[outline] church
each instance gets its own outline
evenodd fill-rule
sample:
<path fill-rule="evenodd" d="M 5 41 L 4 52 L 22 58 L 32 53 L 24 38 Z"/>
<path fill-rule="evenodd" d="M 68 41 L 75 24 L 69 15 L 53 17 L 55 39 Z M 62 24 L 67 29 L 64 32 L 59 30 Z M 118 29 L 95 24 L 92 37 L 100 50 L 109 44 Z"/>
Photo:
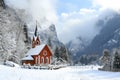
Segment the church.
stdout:
<path fill-rule="evenodd" d="M 32 41 L 32 47 L 31 48 L 27 53 L 23 59 L 22 57 L 22 64 L 38 65 L 46 65 L 51 64 L 51 61 L 52 53 L 48 45 L 46 44 L 42 44 L 40 41 L 40 39 L 37 33 L 37 25 L 35 31 Z"/>

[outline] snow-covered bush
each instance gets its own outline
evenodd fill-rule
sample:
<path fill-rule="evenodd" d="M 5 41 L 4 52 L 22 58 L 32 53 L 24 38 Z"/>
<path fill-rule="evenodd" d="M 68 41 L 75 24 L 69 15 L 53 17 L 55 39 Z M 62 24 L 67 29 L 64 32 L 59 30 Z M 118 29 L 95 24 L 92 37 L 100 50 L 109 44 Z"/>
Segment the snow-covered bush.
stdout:
<path fill-rule="evenodd" d="M 11 61 L 4 61 L 4 65 L 6 65 L 12 67 L 21 67 L 19 65 Z"/>

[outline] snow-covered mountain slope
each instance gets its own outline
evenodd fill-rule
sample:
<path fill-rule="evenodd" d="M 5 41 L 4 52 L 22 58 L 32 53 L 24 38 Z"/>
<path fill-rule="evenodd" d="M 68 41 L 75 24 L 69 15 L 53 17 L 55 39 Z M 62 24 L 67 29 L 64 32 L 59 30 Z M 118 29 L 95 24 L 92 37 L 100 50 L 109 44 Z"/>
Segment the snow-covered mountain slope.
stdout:
<path fill-rule="evenodd" d="M 13 59 L 13 56 L 15 60 L 15 57 L 18 61 L 22 56 L 23 58 L 23 55 L 26 49 L 26 46 L 24 42 L 26 40 L 23 29 L 23 24 L 18 16 L 13 9 L 12 9 L 8 7 L 5 8 L 7 9 L 3 9 L 0 5 L 0 60 L 2 60 L 2 61 L 6 59 Z"/>
<path fill-rule="evenodd" d="M 99 66 L 79 66 L 67 67 L 56 70 L 47 70 L 31 69 L 25 69 L 13 67 L 9 67 L 1 65 L 0 66 L 0 79 L 3 80 L 119 80 L 120 78 L 120 72 L 111 72 L 99 71 L 97 70 Z"/>
<path fill-rule="evenodd" d="M 87 42 L 83 42 L 86 40 L 84 39 L 80 40 L 78 39 L 71 41 L 67 47 L 68 47 L 68 49 L 73 53 L 71 54 L 76 54 L 75 58 L 73 59 L 79 61 L 81 55 L 87 55 L 91 56 L 91 54 L 102 55 L 102 53 L 104 49 L 108 49 L 108 50 L 112 51 L 113 48 L 119 48 L 120 46 L 120 14 L 117 13 L 113 11 L 109 14 L 111 14 L 111 16 L 108 15 L 104 18 L 97 21 L 96 26 L 101 29 L 100 30 L 99 34 L 98 34 L 92 39 L 93 40 L 89 42 L 91 43 Z M 69 47 L 72 45 L 73 48 Z M 74 50 L 76 51 L 72 51 L 72 49 Z M 83 47 L 83 49 L 80 48 Z M 87 44 L 89 45 L 86 45 Z M 73 56 L 74 58 L 74 55 Z"/>
<path fill-rule="evenodd" d="M 78 48 L 79 49 L 78 54 L 81 52 L 82 53 L 88 53 L 86 54 L 93 53 L 97 53 L 101 54 L 104 48 L 105 49 L 109 49 L 111 50 L 112 48 L 119 47 L 120 45 L 120 15 L 115 12 L 111 12 L 112 17 L 110 16 L 108 16 L 104 19 L 108 19 L 106 20 L 102 19 L 97 21 L 96 25 L 98 25 L 96 26 L 101 28 L 101 29 L 99 33 L 99 34 L 96 35 L 88 46 L 84 47 L 85 49 L 82 50 Z M 83 41 L 82 44 L 79 45 L 79 43 L 82 41 L 77 42 L 77 45 L 81 46 L 83 46 L 81 45 L 85 43 Z M 73 47 L 76 48 L 76 47 L 77 46 Z M 81 40 L 84 41 L 86 40 Z"/>
<path fill-rule="evenodd" d="M 105 23 L 107 24 L 103 25 L 103 27 L 100 32 L 93 40 L 89 46 L 85 49 L 85 52 L 90 53 L 97 53 L 101 55 L 103 50 L 106 49 L 113 50 L 111 49 L 120 47 L 120 15 L 118 14 L 117 14 L 113 16 L 114 17 L 110 19 Z"/>
<path fill-rule="evenodd" d="M 88 44 L 87 40 L 82 39 L 81 37 L 78 37 L 66 44 L 67 47 L 71 53 L 72 56 L 73 54 L 74 58 L 77 54 L 78 51 L 79 53 L 79 51 L 84 49 L 89 43 Z"/>

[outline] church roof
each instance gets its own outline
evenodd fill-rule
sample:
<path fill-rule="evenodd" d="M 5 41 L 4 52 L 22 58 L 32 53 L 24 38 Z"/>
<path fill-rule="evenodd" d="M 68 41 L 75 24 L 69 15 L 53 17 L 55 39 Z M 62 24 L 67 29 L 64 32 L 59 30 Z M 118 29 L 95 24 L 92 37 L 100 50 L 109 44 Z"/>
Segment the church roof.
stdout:
<path fill-rule="evenodd" d="M 31 48 L 27 53 L 26 55 L 38 55 L 42 50 L 44 48 L 46 44 L 42 44 L 35 47 L 36 48 Z"/>
<path fill-rule="evenodd" d="M 21 59 L 24 60 L 34 60 L 32 56 L 28 55 L 30 56 L 27 56 Z"/>
<path fill-rule="evenodd" d="M 36 42 L 37 37 L 38 36 L 33 36 L 33 37 Z"/>

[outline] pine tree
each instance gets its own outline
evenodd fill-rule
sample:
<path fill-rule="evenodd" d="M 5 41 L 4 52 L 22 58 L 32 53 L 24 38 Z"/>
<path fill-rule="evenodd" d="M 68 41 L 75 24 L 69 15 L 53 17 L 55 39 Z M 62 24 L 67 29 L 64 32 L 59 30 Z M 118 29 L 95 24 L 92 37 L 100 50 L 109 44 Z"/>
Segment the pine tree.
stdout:
<path fill-rule="evenodd" d="M 0 4 L 5 10 L 6 6 L 4 0 L 0 0 Z"/>
<path fill-rule="evenodd" d="M 48 45 L 52 48 L 51 38 L 49 36 L 48 41 Z"/>
<path fill-rule="evenodd" d="M 103 55 L 100 59 L 101 63 L 102 61 L 103 66 L 102 70 L 109 71 L 111 70 L 111 57 L 109 52 L 106 48 L 103 52 Z"/>
<path fill-rule="evenodd" d="M 57 58 L 57 60 L 59 60 L 59 56 L 60 58 L 59 53 L 58 47 L 56 47 L 55 51 L 55 55 Z"/>
<path fill-rule="evenodd" d="M 29 42 L 28 39 L 28 29 L 26 24 L 24 24 L 24 28 L 23 28 L 26 39 L 24 42 L 27 42 L 25 43 Z"/>
<path fill-rule="evenodd" d="M 103 52 L 103 57 L 102 55 L 100 59 L 101 61 L 105 66 L 106 63 L 107 65 L 110 60 L 110 54 L 108 50 L 106 48 Z"/>
<path fill-rule="evenodd" d="M 113 67 L 115 69 L 120 69 L 120 55 L 119 57 L 117 50 L 114 56 Z"/>

